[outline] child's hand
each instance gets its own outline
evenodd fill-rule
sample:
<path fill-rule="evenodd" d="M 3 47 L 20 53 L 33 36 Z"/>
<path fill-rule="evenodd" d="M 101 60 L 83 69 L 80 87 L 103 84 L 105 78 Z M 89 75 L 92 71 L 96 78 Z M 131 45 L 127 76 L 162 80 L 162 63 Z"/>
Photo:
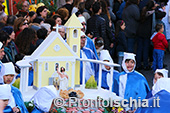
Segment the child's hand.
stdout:
<path fill-rule="evenodd" d="M 21 111 L 16 107 L 13 107 L 15 108 L 12 108 L 14 113 L 17 113 Z"/>
<path fill-rule="evenodd" d="M 3 113 L 3 109 L 6 107 L 4 102 L 2 101 L 4 100 L 0 100 L 0 113 Z"/>

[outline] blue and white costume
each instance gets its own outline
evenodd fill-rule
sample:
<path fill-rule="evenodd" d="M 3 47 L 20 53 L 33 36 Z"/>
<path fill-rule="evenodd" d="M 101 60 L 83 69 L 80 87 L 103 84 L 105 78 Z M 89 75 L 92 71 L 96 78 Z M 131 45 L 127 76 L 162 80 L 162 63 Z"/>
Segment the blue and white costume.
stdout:
<path fill-rule="evenodd" d="M 32 98 L 33 100 L 34 98 L 34 104 L 35 106 L 32 112 L 33 113 L 40 113 L 49 112 L 49 110 L 50 110 L 53 99 L 54 99 L 56 98 L 58 93 L 57 92 L 56 88 L 52 85 L 48 86 L 47 86 L 40 88 Z"/>
<path fill-rule="evenodd" d="M 164 78 L 168 78 L 168 70 L 164 69 L 157 69 L 155 72 L 155 73 L 160 72 L 158 73 L 162 73 L 163 77 Z M 147 99 L 153 96 L 152 94 L 152 90 L 147 94 L 146 99 Z M 153 79 L 153 86 L 155 84 Z M 154 79 L 155 79 L 155 78 L 154 77 Z"/>
<path fill-rule="evenodd" d="M 88 36 L 86 36 L 87 38 L 85 43 L 85 47 L 90 48 L 94 53 L 97 58 L 98 58 L 97 52 L 93 41 L 92 42 L 92 38 L 91 40 Z M 84 17 L 82 16 L 78 17 L 78 18 L 81 24 L 84 22 L 86 23 L 86 21 Z M 86 32 L 86 25 L 84 29 L 85 29 Z"/>
<path fill-rule="evenodd" d="M 8 104 L 12 107 L 10 108 L 16 107 L 20 109 L 21 113 L 28 113 L 27 108 L 25 107 L 21 92 L 20 93 L 19 89 L 11 85 L 15 82 L 16 78 L 15 80 L 16 75 L 15 77 L 16 72 L 15 74 L 15 69 L 13 63 L 11 62 L 7 63 L 4 63 L 4 75 L 3 76 L 12 74 L 13 76 L 14 74 L 14 77 L 11 83 L 10 82 L 11 88 L 11 94 L 12 92 L 11 102 Z M 4 81 L 3 79 L 3 84 L 5 84 Z"/>
<path fill-rule="evenodd" d="M 12 97 L 11 90 L 11 86 L 7 84 L 2 84 L 4 85 L 0 85 L 0 99 L 3 100 L 9 100 L 8 103 L 11 101 L 11 95 Z M 3 111 L 3 113 L 13 113 L 12 109 L 8 104 Z"/>
<path fill-rule="evenodd" d="M 153 88 L 153 92 L 152 90 L 153 97 L 149 98 L 148 101 L 148 106 L 150 107 L 141 107 L 137 109 L 135 113 L 168 113 L 170 110 L 170 106 L 169 108 L 170 102 L 169 100 L 170 96 L 170 78 L 161 78 L 154 84 Z M 159 98 L 159 104 L 158 106 L 157 102 L 155 102 L 155 108 L 154 105 L 154 99 L 156 100 L 157 98 L 158 96 Z M 161 107 L 158 107 L 159 105 Z"/>
<path fill-rule="evenodd" d="M 106 69 L 104 65 L 102 65 L 102 82 L 101 87 L 105 89 L 106 89 L 110 90 L 109 89 L 110 86 L 109 86 L 111 75 L 111 69 L 109 70 Z M 110 55 L 108 50 L 101 50 L 100 53 L 100 60 L 105 61 L 106 60 L 112 63 L 113 63 L 113 61 Z M 117 76 L 118 76 L 119 72 L 115 70 L 113 72 L 113 76 L 112 74 L 113 78 Z"/>
<path fill-rule="evenodd" d="M 80 84 L 82 84 L 83 77 L 82 79 L 83 75 L 83 71 L 85 71 L 85 82 L 92 76 L 94 76 L 96 81 L 97 79 L 98 81 L 98 64 L 90 62 L 85 62 L 86 68 L 86 70 L 83 70 L 83 63 L 81 60 L 80 65 Z M 80 53 L 80 58 L 85 59 L 89 59 L 98 60 L 98 59 L 92 50 L 84 46 L 84 47 L 81 48 Z M 81 31 L 81 36 L 86 36 L 85 33 Z"/>
<path fill-rule="evenodd" d="M 2 75 L 3 77 L 3 69 L 4 67 L 2 62 L 1 61 L 0 59 L 0 84 L 4 83 L 3 82 Z M 2 41 L 1 43 L 0 41 L 0 49 L 2 49 L 3 45 Z"/>
<path fill-rule="evenodd" d="M 126 59 L 131 59 L 135 61 L 135 63 L 136 65 L 135 56 L 133 53 L 124 53 L 124 58 L 122 62 L 122 66 L 124 70 L 124 71 L 119 74 L 118 78 L 115 78 L 114 81 L 114 85 L 113 92 L 114 92 L 119 96 L 125 99 L 128 99 L 128 101 L 131 96 L 133 100 L 134 99 L 136 99 L 137 100 L 139 96 L 141 99 L 145 99 L 145 98 L 147 94 L 150 90 L 149 86 L 144 76 L 138 72 L 134 70 L 135 69 L 135 65 L 134 68 L 130 73 L 129 71 L 128 71 L 126 66 L 125 63 Z"/>
<path fill-rule="evenodd" d="M 86 68 L 85 72 L 86 70 L 85 81 L 86 81 L 93 75 L 97 81 L 98 77 L 98 72 L 97 74 L 98 70 L 98 65 L 95 63 L 87 62 L 85 63 L 86 67 Z M 97 58 L 91 49 L 84 47 L 80 50 L 80 58 L 86 59 L 90 59 L 99 60 Z M 81 60 L 80 65 L 80 84 L 82 84 L 82 80 L 83 72 L 84 71 L 83 68 L 83 63 Z"/>

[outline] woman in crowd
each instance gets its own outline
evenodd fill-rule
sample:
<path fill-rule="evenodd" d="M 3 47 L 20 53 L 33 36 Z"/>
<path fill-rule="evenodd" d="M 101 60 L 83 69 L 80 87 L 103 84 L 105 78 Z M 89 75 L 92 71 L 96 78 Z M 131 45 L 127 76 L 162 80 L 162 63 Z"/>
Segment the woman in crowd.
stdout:
<path fill-rule="evenodd" d="M 48 17 L 47 16 L 48 11 L 47 13 L 48 10 L 46 6 L 42 6 L 38 7 L 38 9 L 36 11 L 38 17 L 42 17 L 44 20 Z"/>
<path fill-rule="evenodd" d="M 31 55 L 34 51 L 36 48 L 36 46 L 35 46 L 37 38 L 35 30 L 31 28 L 25 28 L 17 37 L 15 41 L 16 45 L 18 48 L 20 53 L 24 54 L 25 55 Z"/>
<path fill-rule="evenodd" d="M 55 20 L 55 27 L 58 23 L 58 25 L 62 25 L 62 20 L 60 15 L 56 14 L 51 17 L 51 18 Z"/>
<path fill-rule="evenodd" d="M 30 13 L 29 11 L 28 20 L 29 20 L 28 23 L 32 23 L 35 18 L 36 18 L 37 14 L 33 11 L 31 11 Z"/>
<path fill-rule="evenodd" d="M 14 26 L 15 38 L 16 40 L 16 38 L 21 31 L 28 27 L 28 21 L 22 17 L 17 18 L 14 22 Z"/>

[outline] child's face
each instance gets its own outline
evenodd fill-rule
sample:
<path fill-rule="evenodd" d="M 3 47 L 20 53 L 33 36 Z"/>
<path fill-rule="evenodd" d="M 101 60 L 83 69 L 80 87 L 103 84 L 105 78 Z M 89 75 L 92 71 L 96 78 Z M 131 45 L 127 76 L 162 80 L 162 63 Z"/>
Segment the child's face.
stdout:
<path fill-rule="evenodd" d="M 112 68 L 110 66 L 104 65 L 107 70 L 110 70 Z M 104 60 L 104 62 L 110 62 L 108 60 Z"/>
<path fill-rule="evenodd" d="M 5 84 L 9 84 L 13 81 L 14 77 L 14 75 L 10 74 L 11 75 L 7 75 L 3 76 L 4 82 Z"/>
<path fill-rule="evenodd" d="M 9 100 L 7 99 L 5 100 L 0 100 L 0 104 L 4 106 L 2 106 L 4 110 L 5 108 L 8 104 Z"/>
<path fill-rule="evenodd" d="M 120 27 L 121 27 L 122 30 L 125 30 L 126 27 L 124 22 Z"/>
<path fill-rule="evenodd" d="M 131 60 L 125 62 L 125 64 L 127 68 L 127 69 L 130 73 L 134 68 L 135 64 L 134 60 L 131 59 Z"/>
<path fill-rule="evenodd" d="M 164 26 L 162 24 L 162 28 L 160 30 L 161 33 L 164 32 Z"/>
<path fill-rule="evenodd" d="M 155 73 L 154 78 L 154 85 L 156 83 L 158 79 L 163 78 L 162 76 L 161 76 L 157 73 Z"/>

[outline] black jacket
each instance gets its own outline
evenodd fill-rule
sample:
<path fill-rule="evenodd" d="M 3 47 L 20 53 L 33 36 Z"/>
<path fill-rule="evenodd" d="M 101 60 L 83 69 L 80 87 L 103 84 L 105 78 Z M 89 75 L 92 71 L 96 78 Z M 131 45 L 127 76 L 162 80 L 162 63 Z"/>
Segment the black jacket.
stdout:
<path fill-rule="evenodd" d="M 87 31 L 86 32 L 87 34 L 93 32 L 95 38 L 96 37 L 102 37 L 104 40 L 106 36 L 106 27 L 105 20 L 101 17 L 98 15 L 94 15 L 89 19 L 87 21 Z"/>
<path fill-rule="evenodd" d="M 107 15 L 105 14 L 101 14 L 101 17 L 105 19 L 106 29 L 106 36 L 104 40 L 105 49 L 109 50 L 110 46 L 110 44 L 114 42 L 114 39 L 113 30 L 109 25 L 110 20 L 109 19 Z"/>
<path fill-rule="evenodd" d="M 125 32 L 124 31 L 120 31 L 116 39 L 117 39 L 117 49 L 116 47 L 117 52 L 126 52 L 127 50 L 127 40 L 125 34 Z"/>
<path fill-rule="evenodd" d="M 125 29 L 126 37 L 129 38 L 135 38 L 136 36 L 136 34 L 139 22 L 140 17 L 140 13 L 139 8 L 137 5 L 133 4 L 131 5 L 128 6 L 128 7 L 124 9 L 122 14 L 122 18 L 125 22 L 126 27 Z"/>

